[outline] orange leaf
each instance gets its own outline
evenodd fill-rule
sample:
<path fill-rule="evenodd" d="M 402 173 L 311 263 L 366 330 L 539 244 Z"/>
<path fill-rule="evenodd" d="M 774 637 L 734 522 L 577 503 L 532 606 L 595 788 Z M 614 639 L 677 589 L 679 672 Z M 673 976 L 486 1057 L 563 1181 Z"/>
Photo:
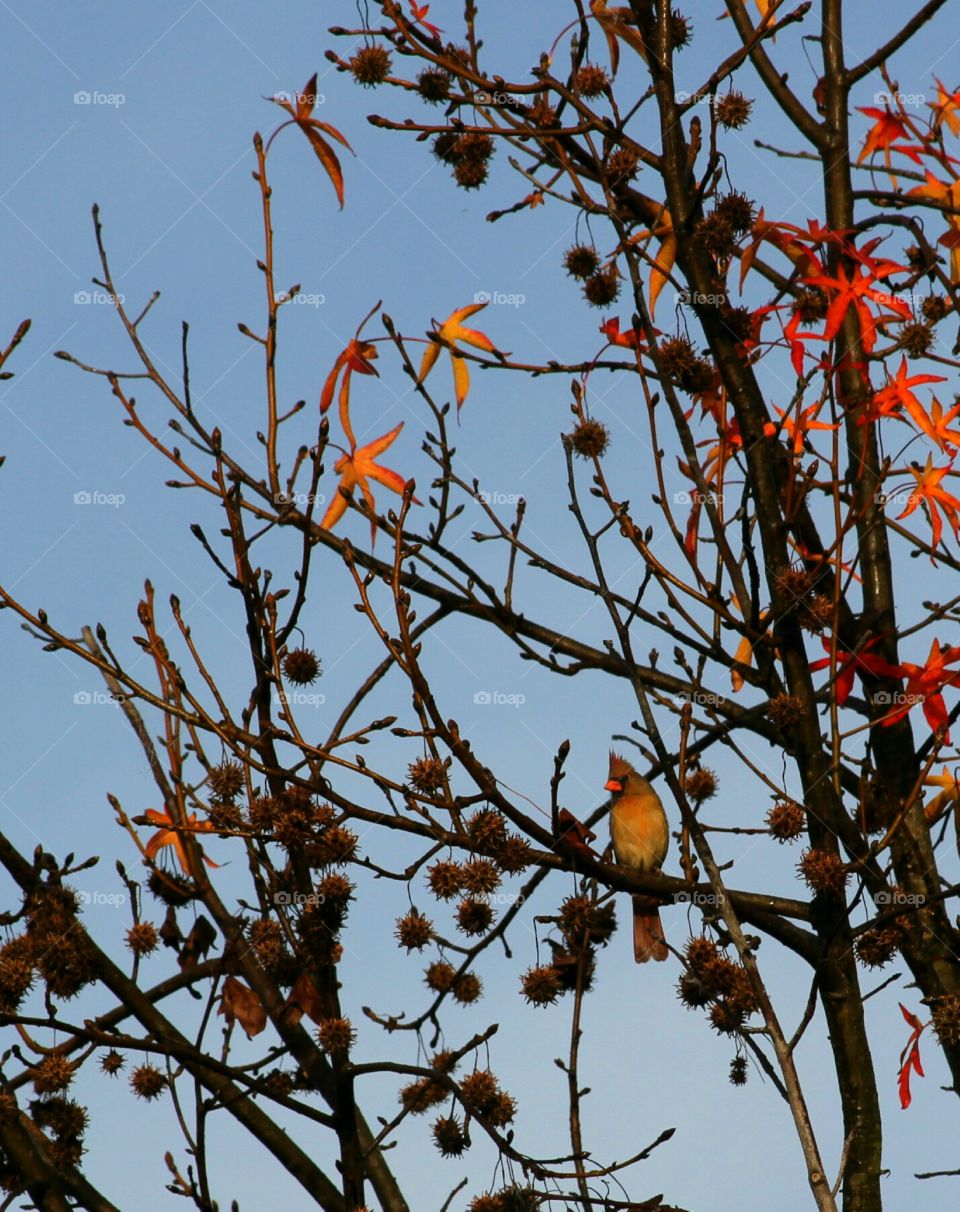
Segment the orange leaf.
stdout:
<path fill-rule="evenodd" d="M 149 840 L 145 848 L 146 857 L 152 860 L 163 847 L 172 845 L 179 863 L 185 874 L 190 876 L 190 870 L 186 852 L 181 835 L 186 832 L 194 833 L 212 831 L 214 827 L 209 821 L 198 821 L 195 813 L 191 814 L 182 825 L 175 825 L 169 813 L 148 809 L 144 815 L 147 822 L 161 827 Z M 217 868 L 219 865 L 200 852 L 207 866 Z"/>
<path fill-rule="evenodd" d="M 377 463 L 375 459 L 393 443 L 405 424 L 401 421 L 393 430 L 360 448 L 355 448 L 341 456 L 336 463 L 334 469 L 341 477 L 337 493 L 331 502 L 321 523 L 322 528 L 331 529 L 347 510 L 347 495 L 359 486 L 369 510 L 371 521 L 371 541 L 375 543 L 376 529 L 376 509 L 374 497 L 368 483 L 369 478 L 402 495 L 406 486 L 406 480 L 396 472 Z M 421 503 L 414 497 L 414 503 Z"/>
<path fill-rule="evenodd" d="M 450 350 L 454 379 L 456 403 L 459 412 L 469 391 L 469 374 L 466 362 L 456 351 L 455 345 L 458 341 L 495 354 L 502 359 L 504 357 L 485 333 L 463 326 L 463 320 L 487 306 L 487 302 L 478 302 L 455 310 L 444 322 L 436 327 L 436 334 Z M 435 365 L 442 347 L 437 341 L 431 341 L 424 353 L 418 378 L 421 384 Z"/>

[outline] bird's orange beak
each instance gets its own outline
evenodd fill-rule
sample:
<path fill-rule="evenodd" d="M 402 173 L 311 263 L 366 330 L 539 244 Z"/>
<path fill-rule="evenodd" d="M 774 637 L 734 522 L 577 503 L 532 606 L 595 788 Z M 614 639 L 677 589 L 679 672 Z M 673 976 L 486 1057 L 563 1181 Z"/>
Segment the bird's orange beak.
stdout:
<path fill-rule="evenodd" d="M 604 785 L 605 790 L 613 792 L 622 793 L 624 789 L 622 782 L 611 777 Z"/>

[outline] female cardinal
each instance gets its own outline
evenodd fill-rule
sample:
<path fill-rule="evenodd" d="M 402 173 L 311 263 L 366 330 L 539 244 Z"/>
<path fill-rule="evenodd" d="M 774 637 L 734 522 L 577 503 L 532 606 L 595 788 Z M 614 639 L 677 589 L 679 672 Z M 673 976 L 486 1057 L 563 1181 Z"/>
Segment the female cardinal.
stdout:
<path fill-rule="evenodd" d="M 610 829 L 616 863 L 641 871 L 659 870 L 664 860 L 669 844 L 668 821 L 660 798 L 647 780 L 635 771 L 631 764 L 611 750 L 608 780 L 604 788 L 611 792 Z M 661 962 L 667 958 L 668 953 L 658 909 L 650 913 L 648 903 L 642 898 L 633 896 L 634 949 L 636 962 L 642 963 L 652 958 Z"/>

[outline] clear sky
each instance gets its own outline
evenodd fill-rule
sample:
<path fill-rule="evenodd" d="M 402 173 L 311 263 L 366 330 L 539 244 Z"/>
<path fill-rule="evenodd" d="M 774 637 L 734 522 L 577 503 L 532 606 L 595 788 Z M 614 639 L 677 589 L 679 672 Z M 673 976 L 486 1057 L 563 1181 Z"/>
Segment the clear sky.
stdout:
<path fill-rule="evenodd" d="M 600 314 L 583 303 L 560 263 L 574 237 L 574 210 L 554 204 L 490 225 L 483 216 L 530 191 L 500 156 L 488 188 L 466 194 L 414 139 L 373 129 L 368 113 L 424 114 L 417 100 L 361 89 L 325 62 L 329 24 L 353 25 L 357 10 L 345 0 L 267 6 L 247 0 L 173 0 L 165 5 L 0 3 L 4 153 L 0 175 L 0 341 L 27 315 L 34 324 L 0 388 L 1 583 L 72 636 L 100 620 L 140 674 L 135 605 L 149 576 L 162 603 L 174 592 L 227 692 L 238 702 L 248 687 L 241 612 L 188 532 L 195 520 L 214 538 L 221 523 L 208 500 L 163 488 L 169 469 L 123 424 L 107 384 L 52 356 L 63 348 L 90 364 L 133 370 L 133 356 L 100 289 L 90 206 L 98 202 L 118 288 L 135 314 L 156 289 L 162 294 L 143 330 L 152 355 L 176 379 L 182 319 L 190 322 L 193 399 L 237 455 L 256 465 L 264 413 L 262 360 L 236 324 L 263 327 L 262 236 L 251 137 L 283 118 L 263 97 L 300 88 L 319 69 L 319 116 L 342 130 L 357 154 L 343 154 L 347 202 L 344 212 L 298 131 L 286 131 L 271 156 L 279 283 L 301 283 L 304 301 L 284 310 L 280 342 L 282 398 L 309 402 L 285 438 L 285 455 L 316 438 L 315 400 L 332 361 L 377 300 L 411 337 L 483 292 L 494 299 L 476 323 L 501 347 L 530 362 L 588 358 L 600 348 Z M 635 969 L 623 929 L 600 956 L 595 991 L 586 1001 L 587 1138 L 603 1162 L 638 1150 L 671 1125 L 678 1134 L 628 1181 L 636 1199 L 656 1193 L 691 1209 L 807 1208 L 809 1198 L 786 1107 L 756 1071 L 743 1092 L 725 1082 L 732 1048 L 676 1000 L 676 962 Z M 108 791 L 133 815 L 157 800 L 135 740 L 88 670 L 58 655 L 44 655 L 8 613 L 0 618 L 3 670 L 0 818 L 14 843 L 106 857 L 82 879 L 96 936 L 120 939 L 128 924 L 112 862 L 118 854 L 135 870 L 136 853 L 112 822 Z M 546 808 L 554 749 L 567 736 L 574 742 L 563 802 L 583 816 L 602 800 L 608 741 L 638 714 L 626 687 L 595 676 L 548 680 L 499 638 L 459 623 L 441 632 L 425 661 L 449 714 L 509 786 Z M 456 439 L 464 478 L 476 477 L 509 517 L 512 498 L 529 500 L 525 534 L 554 558 L 583 561 L 565 504 L 560 433 L 570 425 L 567 381 L 517 378 L 477 372 Z M 486 998 L 449 1024 L 451 1047 L 499 1020 L 490 1062 L 519 1102 L 518 1138 L 530 1152 L 564 1152 L 564 1079 L 551 1061 L 567 1049 L 568 1005 L 537 1011 L 520 1002 L 516 979 L 536 959 L 533 914 L 552 911 L 568 887 L 558 879 L 515 932 L 510 961 L 485 960 Z M 168 1208 L 162 1152 L 184 1153 L 169 1110 L 142 1104 L 88 1066 L 77 1092 L 90 1106 L 88 1173 L 121 1208 Z M 868 1003 L 886 1126 L 889 1207 L 916 1206 L 911 1173 L 952 1165 L 944 1145 L 960 1128 L 956 1100 L 937 1091 L 949 1078 L 931 1041 L 923 1052 L 928 1074 L 907 1113 L 896 1108 L 896 1069 L 905 1028 L 890 992 Z M 345 985 L 364 1061 L 386 1046 L 360 1008 L 420 1010 L 420 966 L 400 956 L 390 938 L 397 900 L 377 885 L 358 902 L 346 940 Z M 325 661 L 312 732 L 322 738 L 351 690 L 381 656 L 377 641 L 354 611 L 345 572 L 334 559 L 320 561 L 304 622 L 305 640 Z M 819 212 L 819 181 L 802 166 L 755 149 L 754 138 L 799 147 L 764 100 L 737 141 L 731 183 L 767 205 L 767 216 L 802 223 Z M 421 451 L 424 410 L 384 348 L 381 379 L 355 385 L 354 419 L 361 441 L 407 422 L 387 462 L 426 487 L 432 471 Z M 487 64 L 506 78 L 523 79 L 567 19 L 566 5 L 480 0 Z M 593 407 L 615 434 L 609 469 L 641 520 L 655 523 L 649 456 L 633 379 L 595 381 Z M 461 1161 L 441 1161 L 429 1142 L 427 1118 L 414 1121 L 391 1156 L 415 1209 L 436 1209 L 463 1175 L 471 1179 L 456 1208 L 494 1179 L 492 1155 L 479 1145 Z M 213 1173 L 221 1206 L 307 1208 L 304 1195 L 225 1123 Z M 827 1164 L 835 1171 L 842 1141 L 820 1014 L 798 1056 Z M 593 643 L 609 633 L 600 605 L 558 592 L 526 567 L 517 576 L 528 612 Z M 895 67 L 902 89 L 925 100 L 934 75 L 956 85 L 956 20 L 948 12 Z M 716 4 L 694 5 L 695 43 L 681 63 L 680 85 L 693 90 L 733 40 Z M 726 843 L 741 886 L 789 883 L 796 856 L 742 839 Z M 721 757 L 717 815 L 732 825 L 759 825 L 768 806 Z M 767 940 L 760 959 L 790 1025 L 801 1018 L 809 980 Z M 901 3 L 850 5 L 850 51 L 870 49 L 904 15 Z M 795 33 L 783 33 L 774 51 L 804 96 L 817 80 Z M 391 1080 L 360 1089 L 368 1118 L 396 1113 Z M 455 536 L 462 553 L 499 569 L 498 558 L 469 542 L 483 519 L 469 510 Z M 410 693 L 393 681 L 375 698 L 373 712 L 407 712 Z M 270 553 L 278 582 L 291 583 L 296 547 L 279 539 Z M 461 0 L 434 0 L 429 18 L 453 33 L 462 17 Z M 239 889 L 242 862 L 221 843 L 222 881 Z M 385 744 L 376 754 L 400 776 L 413 754 Z M 770 402 L 784 404 L 793 378 L 769 371 Z M 679 907 L 663 915 L 672 942 L 686 937 Z M 145 392 L 139 406 L 152 421 L 164 418 L 162 403 Z M 167 951 L 145 969 L 159 980 L 175 965 Z M 395 1057 L 416 1061 L 413 1039 L 390 1041 Z M 342 524 L 356 543 L 369 542 L 361 519 Z M 755 761 L 778 772 L 779 756 L 756 746 Z M 440 398 L 450 391 L 444 358 L 434 373 Z M 944 1206 L 938 1186 L 923 1184 L 928 1207 Z M 330 1142 L 308 1147 L 332 1171 Z M 880 80 L 868 82 L 857 104 L 872 105 Z M 665 297 L 657 322 L 673 324 L 673 302 Z M 620 569 L 624 588 L 638 584 L 637 566 Z M 916 597 L 932 596 L 919 561 Z"/>

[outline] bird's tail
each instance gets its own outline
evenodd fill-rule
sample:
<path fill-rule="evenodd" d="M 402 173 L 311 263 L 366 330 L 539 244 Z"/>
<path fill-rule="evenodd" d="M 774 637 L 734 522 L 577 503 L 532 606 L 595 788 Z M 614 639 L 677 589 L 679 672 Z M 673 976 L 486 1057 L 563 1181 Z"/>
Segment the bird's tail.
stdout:
<path fill-rule="evenodd" d="M 661 920 L 658 911 L 650 912 L 650 902 L 644 898 L 633 897 L 633 926 L 635 961 L 642 964 L 652 958 L 657 961 L 666 961 L 668 954 L 668 949 L 666 945 Z"/>

